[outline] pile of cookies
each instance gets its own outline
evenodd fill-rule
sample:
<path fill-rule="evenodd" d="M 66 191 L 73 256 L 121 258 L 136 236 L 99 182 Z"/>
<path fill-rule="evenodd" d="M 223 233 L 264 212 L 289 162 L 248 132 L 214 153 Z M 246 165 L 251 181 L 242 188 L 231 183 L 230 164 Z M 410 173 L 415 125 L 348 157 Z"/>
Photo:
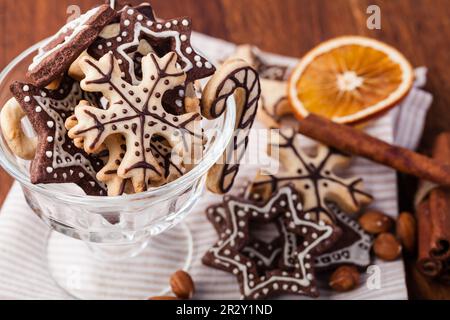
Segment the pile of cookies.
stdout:
<path fill-rule="evenodd" d="M 362 228 L 355 215 L 373 201 L 372 197 L 363 190 L 362 179 L 342 176 L 341 171 L 350 165 L 351 158 L 335 150 L 322 145 L 308 149 L 304 148 L 302 137 L 295 130 L 295 121 L 289 122 L 290 105 L 286 96 L 288 68 L 266 63 L 260 56 L 257 48 L 245 45 L 238 48 L 233 57 L 245 60 L 260 73 L 262 89 L 258 119 L 270 128 L 268 154 L 280 161 L 281 169 L 274 174 L 261 171 L 254 180 L 236 196 L 225 196 L 223 202 L 207 209 L 206 215 L 218 234 L 218 242 L 203 256 L 203 264 L 236 275 L 243 299 L 263 299 L 279 294 L 292 294 L 319 297 L 319 292 L 315 277 L 328 279 L 330 271 L 335 273 L 328 280 L 330 286 L 339 291 L 349 290 L 358 285 L 359 271 L 370 264 L 373 236 Z M 356 279 L 352 284 L 346 284 L 345 288 L 339 288 L 333 281 L 344 273 Z"/>
<path fill-rule="evenodd" d="M 204 147 L 210 138 L 204 131 L 204 121 L 218 118 L 224 113 L 229 96 L 236 95 L 238 114 L 236 126 L 239 131 L 226 150 L 239 159 L 247 149 L 248 135 L 256 116 L 260 95 L 259 77 L 255 70 L 242 60 L 229 60 L 217 71 L 210 61 L 199 54 L 191 44 L 192 21 L 187 17 L 165 20 L 156 18 L 151 6 L 146 3 L 133 7 L 113 8 L 106 4 L 95 7 L 63 27 L 40 48 L 26 74 L 27 82 L 16 82 L 11 85 L 12 99 L 2 108 L 1 121 L 2 132 L 12 152 L 22 159 L 31 160 L 30 179 L 33 184 L 72 183 L 82 188 L 86 194 L 97 196 L 115 196 L 146 191 L 170 183 L 194 168 L 203 157 Z M 222 161 L 211 169 L 208 179 L 208 186 L 213 192 L 223 193 L 231 188 L 240 166 Z M 36 139 L 24 135 L 21 121 L 24 116 L 28 118 L 36 134 Z M 197 80 L 213 76 L 201 94 Z"/>
<path fill-rule="evenodd" d="M 283 168 L 279 173 L 272 175 L 260 172 L 255 180 L 237 197 L 225 197 L 223 203 L 210 207 L 207 211 L 207 216 L 217 232 L 220 240 L 204 255 L 203 264 L 232 273 L 239 279 L 242 296 L 246 299 L 262 299 L 277 294 L 295 294 L 317 297 L 319 293 L 315 279 L 315 273 L 329 271 L 344 265 L 351 265 L 363 268 L 370 264 L 371 258 L 372 237 L 347 213 L 356 213 L 372 201 L 372 197 L 363 191 L 361 178 L 344 178 L 336 174 L 337 169 L 348 166 L 350 158 L 334 150 L 321 146 L 309 154 L 300 146 L 300 135 L 290 129 L 272 130 L 269 151 L 279 156 Z M 263 239 L 259 238 L 256 231 L 263 231 L 272 225 L 277 229 L 271 241 L 267 242 L 267 230 Z"/>

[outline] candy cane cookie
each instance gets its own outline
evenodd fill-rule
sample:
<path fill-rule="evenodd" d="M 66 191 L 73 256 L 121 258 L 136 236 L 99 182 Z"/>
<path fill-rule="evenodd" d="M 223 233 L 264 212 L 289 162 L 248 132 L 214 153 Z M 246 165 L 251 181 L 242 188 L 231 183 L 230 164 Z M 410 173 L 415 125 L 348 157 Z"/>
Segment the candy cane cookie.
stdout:
<path fill-rule="evenodd" d="M 9 147 L 14 154 L 20 158 L 27 160 L 32 160 L 35 156 L 37 144 L 37 139 L 34 137 L 28 137 L 24 132 L 21 123 L 21 121 L 26 115 L 20 105 L 15 98 L 11 98 L 3 107 L 0 114 L 0 124 L 3 135 Z"/>
<path fill-rule="evenodd" d="M 222 194 L 227 193 L 233 185 L 239 170 L 239 164 L 247 149 L 250 131 L 253 125 L 258 109 L 261 92 L 259 77 L 257 72 L 246 62 L 242 60 L 230 60 L 225 62 L 215 75 L 211 79 L 206 86 L 203 95 L 201 105 L 202 115 L 208 119 L 214 119 L 220 117 L 226 109 L 228 97 L 234 96 L 237 112 L 234 136 L 221 158 L 210 170 L 208 174 L 207 183 L 209 190 L 215 193 Z"/>

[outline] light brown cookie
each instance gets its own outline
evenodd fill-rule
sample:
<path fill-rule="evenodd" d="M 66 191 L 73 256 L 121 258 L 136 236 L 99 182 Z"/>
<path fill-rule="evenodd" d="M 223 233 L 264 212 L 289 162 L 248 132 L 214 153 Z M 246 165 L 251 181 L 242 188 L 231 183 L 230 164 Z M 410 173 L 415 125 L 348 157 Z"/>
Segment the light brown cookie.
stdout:
<path fill-rule="evenodd" d="M 277 128 L 281 127 L 281 121 L 283 117 L 293 114 L 287 95 L 287 80 L 286 82 L 287 67 L 283 66 L 277 66 L 266 64 L 263 59 L 259 56 L 259 50 L 251 45 L 242 45 L 237 47 L 236 51 L 231 55 L 229 59 L 242 59 L 251 65 L 259 73 L 261 86 L 261 96 L 260 107 L 257 116 L 260 121 L 270 128 Z"/>
<path fill-rule="evenodd" d="M 90 57 L 80 60 L 80 66 L 86 76 L 81 85 L 85 91 L 94 92 L 101 92 L 110 104 L 108 109 L 104 110 L 91 106 L 80 105 L 76 107 L 75 112 L 78 124 L 68 132 L 71 139 L 84 138 L 84 148 L 86 152 L 96 152 L 110 135 L 121 134 L 126 138 L 126 153 L 117 171 L 118 176 L 124 179 L 131 179 L 136 192 L 141 192 L 147 190 L 164 178 L 164 173 L 158 162 L 153 155 L 151 147 L 151 138 L 155 135 L 164 137 L 169 143 L 172 149 L 172 156 L 181 157 L 183 161 L 190 156 L 191 148 L 197 144 L 203 144 L 201 129 L 201 116 L 197 113 L 192 113 L 176 116 L 166 113 L 162 106 L 162 97 L 166 91 L 185 83 L 186 75 L 177 65 L 177 57 L 175 53 L 170 53 L 161 58 L 151 54 L 144 57 L 142 61 L 143 80 L 137 85 L 132 85 L 121 78 L 122 73 L 117 61 L 111 53 L 106 55 L 98 61 Z M 189 143 L 185 143 L 188 137 Z"/>
<path fill-rule="evenodd" d="M 15 98 L 11 98 L 3 107 L 0 114 L 0 124 L 3 135 L 9 147 L 14 154 L 20 158 L 27 160 L 33 160 L 35 155 L 37 146 L 37 139 L 35 138 L 29 137 L 24 133 L 21 122 L 26 115 L 22 108 Z"/>
<path fill-rule="evenodd" d="M 108 191 L 108 196 L 119 196 L 125 194 L 130 194 L 134 192 L 130 179 L 124 179 L 117 175 L 117 171 L 125 155 L 126 149 L 125 140 L 121 134 L 115 134 L 117 135 L 112 135 L 105 139 L 104 143 L 105 147 L 108 152 L 108 160 L 105 165 L 97 174 L 97 179 L 102 182 L 106 184 Z"/>
<path fill-rule="evenodd" d="M 238 46 L 235 51 L 228 59 L 242 59 L 250 64 L 259 74 L 261 79 L 280 81 L 282 82 L 287 81 L 289 68 L 287 66 L 268 63 L 258 48 L 254 46 L 246 44 Z"/>
<path fill-rule="evenodd" d="M 370 203 L 373 198 L 363 190 L 362 178 L 344 178 L 336 174 L 336 170 L 349 166 L 350 158 L 332 149 L 322 146 L 318 147 L 314 155 L 307 154 L 300 146 L 300 135 L 295 133 L 292 129 L 287 130 L 272 130 L 269 150 L 270 156 L 279 157 L 283 169 L 277 174 L 267 175 L 261 172 L 252 186 L 252 199 L 268 199 L 278 188 L 292 183 L 298 191 L 302 195 L 304 210 L 310 214 L 315 221 L 319 220 L 329 223 L 335 223 L 336 219 L 334 214 L 325 203 L 330 202 L 335 203 L 346 212 L 354 213 Z"/>
<path fill-rule="evenodd" d="M 258 119 L 270 128 L 280 128 L 282 119 L 283 117 L 294 114 L 293 112 L 287 96 L 287 82 L 273 80 L 261 79 L 261 106 L 258 113 Z"/>
<path fill-rule="evenodd" d="M 101 155 L 102 160 L 104 161 L 105 165 L 96 175 L 97 179 L 102 182 L 107 186 L 108 196 L 119 196 L 125 194 L 130 194 L 135 193 L 129 179 L 128 180 L 120 178 L 117 174 L 117 170 L 120 165 L 125 153 L 126 149 L 125 141 L 122 135 L 119 134 L 108 137 L 102 146 L 97 152 L 97 156 Z M 78 124 L 77 118 L 74 115 L 66 119 L 65 125 L 66 129 L 70 130 Z M 72 140 L 76 147 L 83 150 L 84 144 L 84 138 L 77 138 Z M 85 100 L 81 100 L 79 105 L 89 106 L 89 102 Z"/>
<path fill-rule="evenodd" d="M 250 131 L 252 127 L 258 110 L 258 106 L 261 92 L 258 73 L 246 62 L 242 60 L 231 60 L 225 62 L 205 87 L 202 98 L 202 114 L 209 119 L 213 119 L 222 115 L 226 108 L 228 98 L 234 96 L 236 102 L 237 114 L 235 129 L 235 133 L 230 143 L 221 159 L 210 170 L 208 174 L 207 185 L 210 191 L 220 194 L 227 193 L 233 185 L 239 170 L 239 164 L 247 149 Z"/>

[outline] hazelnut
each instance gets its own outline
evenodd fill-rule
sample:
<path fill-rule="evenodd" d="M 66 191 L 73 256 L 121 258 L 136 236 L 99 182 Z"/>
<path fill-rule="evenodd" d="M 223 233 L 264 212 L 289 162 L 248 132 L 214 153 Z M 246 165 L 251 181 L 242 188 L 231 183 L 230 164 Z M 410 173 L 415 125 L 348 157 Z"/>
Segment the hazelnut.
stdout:
<path fill-rule="evenodd" d="M 383 260 L 388 261 L 392 261 L 398 259 L 402 251 L 402 247 L 398 240 L 397 240 L 393 234 L 387 233 L 383 233 L 378 235 L 374 242 L 373 247 L 375 253 L 377 257 Z"/>
<path fill-rule="evenodd" d="M 146 300 L 168 300 L 166 301 L 171 300 L 180 300 L 176 297 L 170 296 L 154 296 L 156 297 L 151 297 Z"/>
<path fill-rule="evenodd" d="M 416 245 L 416 222 L 415 218 L 412 214 L 407 212 L 404 212 L 399 215 L 396 225 L 396 230 L 397 236 L 405 250 L 410 253 L 414 252 Z"/>
<path fill-rule="evenodd" d="M 382 233 L 389 232 L 392 228 L 394 224 L 394 220 L 383 213 L 379 211 L 373 210 L 368 210 L 359 218 L 359 222 L 361 226 L 367 233 L 375 235 Z"/>
<path fill-rule="evenodd" d="M 195 288 L 194 283 L 190 275 L 186 271 L 179 270 L 172 275 L 170 281 L 170 285 L 174 294 L 181 299 L 190 299 L 194 296 Z"/>
<path fill-rule="evenodd" d="M 353 266 L 340 266 L 331 276 L 329 282 L 329 286 L 334 290 L 338 292 L 345 292 L 350 291 L 354 289 L 359 285 L 360 281 L 360 274 L 357 268 Z"/>

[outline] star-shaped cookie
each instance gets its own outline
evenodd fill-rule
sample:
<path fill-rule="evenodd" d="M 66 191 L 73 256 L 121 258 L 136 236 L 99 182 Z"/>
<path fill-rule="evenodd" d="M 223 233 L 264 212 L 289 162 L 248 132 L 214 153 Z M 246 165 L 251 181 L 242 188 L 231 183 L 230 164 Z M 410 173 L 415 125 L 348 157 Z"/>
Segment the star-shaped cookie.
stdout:
<path fill-rule="evenodd" d="M 332 212 L 333 211 L 337 219 L 337 225 L 342 231 L 342 237 L 331 247 L 322 254 L 316 257 L 315 262 L 315 267 L 317 271 L 328 270 L 341 265 L 354 265 L 363 268 L 368 266 L 371 262 L 371 256 L 370 252 L 373 244 L 373 237 L 369 234 L 365 232 L 357 221 L 344 212 L 342 212 L 336 204 L 330 203 L 326 203 Z"/>
<path fill-rule="evenodd" d="M 38 144 L 35 157 L 31 164 L 30 173 L 31 182 L 35 184 L 60 183 L 74 183 L 78 185 L 89 195 L 106 196 L 105 186 L 96 179 L 96 174 L 104 164 L 100 159 L 89 155 L 75 147 L 72 140 L 67 135 L 67 131 L 65 127 L 65 120 L 72 115 L 75 107 L 79 101 L 85 98 L 84 94 L 80 88 L 78 83 L 65 77 L 58 90 L 39 89 L 31 84 L 16 82 L 11 85 L 11 90 L 14 96 L 21 106 L 29 119 L 38 138 Z"/>
<path fill-rule="evenodd" d="M 315 285 L 313 267 L 313 256 L 324 242 L 332 238 L 333 234 L 333 227 L 307 219 L 302 209 L 299 195 L 291 185 L 282 188 L 270 198 L 266 204 L 260 205 L 248 201 L 230 197 L 224 197 L 224 205 L 226 209 L 226 225 L 223 234 L 218 241 L 205 255 L 202 261 L 206 265 L 232 273 L 239 279 L 242 296 L 247 299 L 262 299 L 276 294 L 287 293 L 314 296 L 318 295 Z M 303 240 L 295 251 L 296 266 L 290 270 L 275 269 L 270 271 L 260 277 L 255 261 L 242 253 L 243 249 L 248 248 L 249 242 L 250 225 L 252 221 L 268 223 L 281 220 L 288 230 L 296 232 Z"/>
<path fill-rule="evenodd" d="M 115 31 L 109 34 L 107 38 L 98 38 L 90 47 L 88 51 L 90 55 L 98 59 L 111 51 L 119 62 L 123 78 L 130 83 L 135 84 L 140 81 L 139 76 L 136 72 L 140 70 L 140 59 L 150 53 L 154 53 L 160 57 L 164 56 L 170 52 L 175 52 L 178 58 L 178 62 L 182 70 L 187 74 L 187 82 L 191 82 L 212 75 L 215 71 L 214 66 L 196 51 L 191 44 L 191 31 L 192 23 L 190 19 L 186 17 L 175 19 L 156 21 L 151 17 L 148 17 L 135 8 L 125 6 L 121 12 L 120 24 L 116 26 Z"/>

